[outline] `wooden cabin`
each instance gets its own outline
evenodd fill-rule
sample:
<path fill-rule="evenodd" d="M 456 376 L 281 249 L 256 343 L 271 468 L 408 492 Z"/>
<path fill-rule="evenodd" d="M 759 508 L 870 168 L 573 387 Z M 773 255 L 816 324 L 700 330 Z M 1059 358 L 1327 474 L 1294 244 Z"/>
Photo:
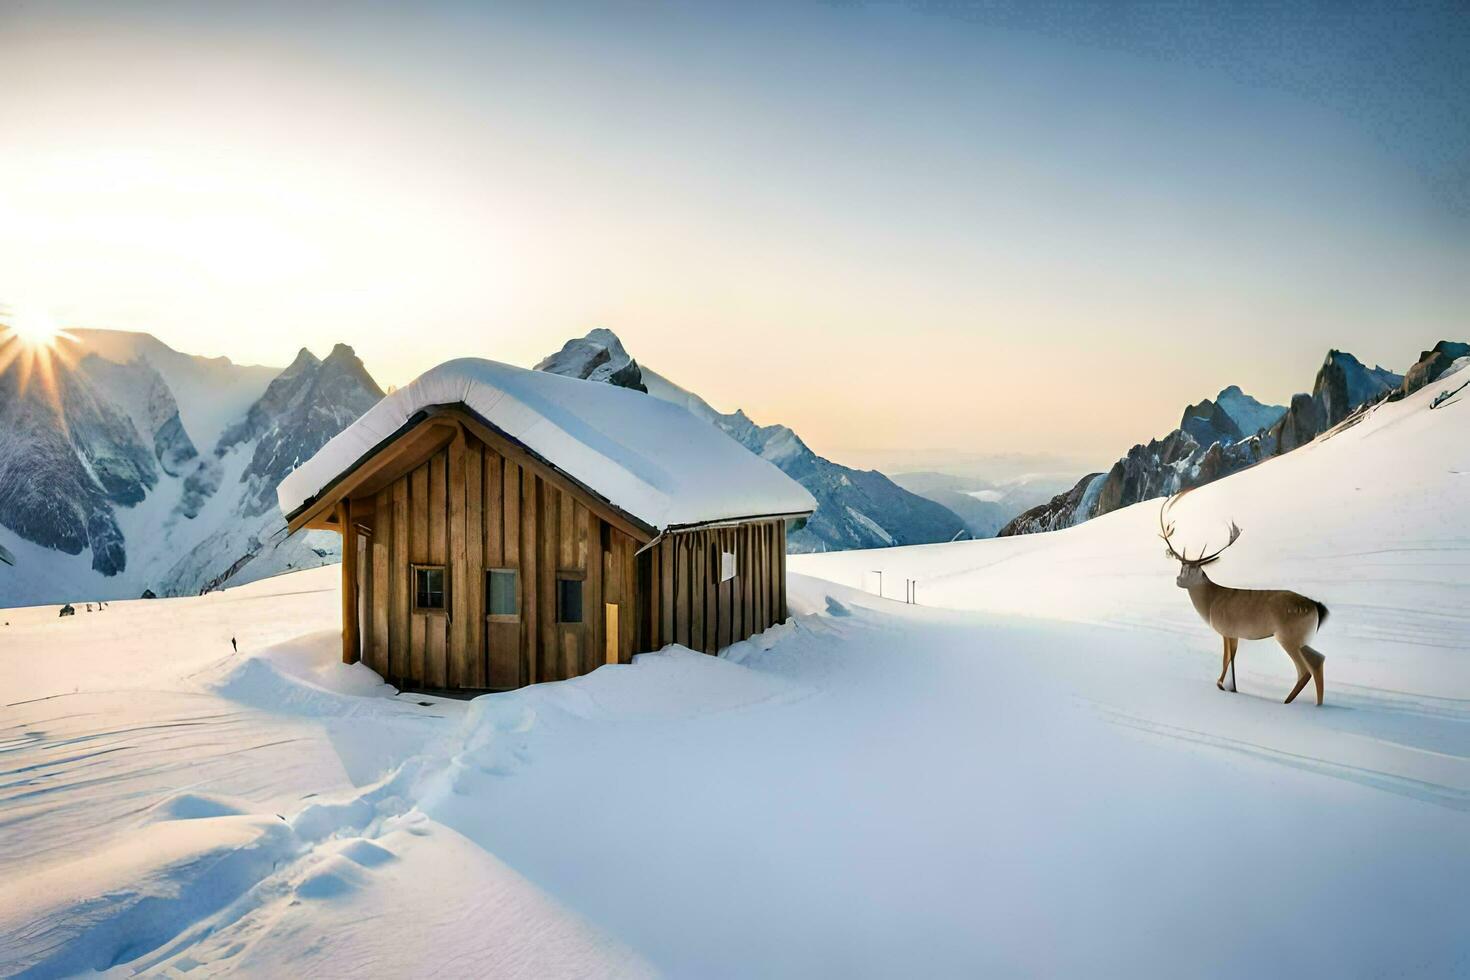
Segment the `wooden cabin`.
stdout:
<path fill-rule="evenodd" d="M 450 363 L 462 374 L 469 363 L 478 385 L 457 384 L 463 401 L 437 402 L 444 385 L 417 382 L 389 396 L 281 484 L 289 530 L 326 529 L 342 533 L 343 660 L 364 662 L 395 686 L 412 689 L 490 691 L 573 677 L 675 642 L 711 654 L 786 619 L 785 563 L 787 523 L 805 518 L 813 506 L 807 491 L 702 419 L 640 392 L 478 361 Z M 679 502 L 681 488 L 699 499 Z"/>

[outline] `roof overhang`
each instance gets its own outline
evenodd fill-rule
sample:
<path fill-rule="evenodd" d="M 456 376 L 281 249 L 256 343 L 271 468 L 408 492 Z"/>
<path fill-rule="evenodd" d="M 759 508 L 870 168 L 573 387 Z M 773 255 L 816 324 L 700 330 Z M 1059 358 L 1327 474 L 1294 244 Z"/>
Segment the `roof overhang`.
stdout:
<path fill-rule="evenodd" d="M 342 530 L 336 504 L 348 497 L 371 495 L 452 442 L 458 433 L 466 431 L 507 458 L 533 469 L 545 480 L 586 500 L 588 506 L 601 518 L 641 543 L 654 539 L 657 530 L 616 505 L 462 403 L 432 406 L 415 413 L 398 430 L 390 434 L 287 516 L 288 533 L 307 528 Z"/>
<path fill-rule="evenodd" d="M 800 520 L 808 518 L 814 511 L 807 510 L 803 511 L 769 514 L 759 514 L 676 525 L 671 525 L 662 532 L 665 535 L 671 535 L 725 527 L 730 527 L 753 523 Z"/>
<path fill-rule="evenodd" d="M 670 526 L 662 531 L 630 514 L 461 402 L 427 407 L 414 415 L 287 516 L 288 534 L 306 528 L 342 530 L 338 504 L 346 498 L 370 496 L 442 449 L 465 430 L 507 458 L 536 471 L 544 479 L 585 499 L 598 516 L 644 545 L 663 535 L 758 522 L 795 520 L 809 517 L 812 511 L 752 515 Z"/>

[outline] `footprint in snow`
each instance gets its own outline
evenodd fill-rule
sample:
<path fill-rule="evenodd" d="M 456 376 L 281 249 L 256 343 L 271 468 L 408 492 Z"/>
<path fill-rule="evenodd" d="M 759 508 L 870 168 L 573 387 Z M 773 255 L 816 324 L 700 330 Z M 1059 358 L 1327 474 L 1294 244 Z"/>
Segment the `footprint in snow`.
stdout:
<path fill-rule="evenodd" d="M 348 843 L 340 852 L 343 856 L 361 866 L 371 868 L 396 860 L 397 855 L 378 844 L 366 839 L 358 839 Z"/>

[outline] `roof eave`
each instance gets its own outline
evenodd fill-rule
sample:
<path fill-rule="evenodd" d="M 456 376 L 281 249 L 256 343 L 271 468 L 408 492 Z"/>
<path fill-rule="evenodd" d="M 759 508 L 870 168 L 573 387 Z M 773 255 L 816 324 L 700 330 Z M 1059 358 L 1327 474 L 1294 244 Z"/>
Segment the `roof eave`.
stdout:
<path fill-rule="evenodd" d="M 763 522 L 786 521 L 809 517 L 814 513 L 814 508 L 806 510 L 774 513 L 756 514 L 736 517 L 712 519 L 704 521 L 668 525 L 661 533 L 665 535 L 690 532 L 703 529 Z"/>

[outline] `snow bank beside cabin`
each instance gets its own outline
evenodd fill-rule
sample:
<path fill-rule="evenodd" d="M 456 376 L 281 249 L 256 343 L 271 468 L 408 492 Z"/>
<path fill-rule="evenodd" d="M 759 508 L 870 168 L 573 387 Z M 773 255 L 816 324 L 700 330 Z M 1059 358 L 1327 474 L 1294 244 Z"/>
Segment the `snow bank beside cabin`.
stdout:
<path fill-rule="evenodd" d="M 639 520 L 658 528 L 765 515 L 807 513 L 816 506 L 811 495 L 783 472 L 681 408 L 636 391 L 519 368 L 486 360 L 467 358 L 441 364 L 385 398 L 284 479 L 277 490 L 281 510 L 290 515 L 365 458 L 424 409 L 461 404 Z"/>

